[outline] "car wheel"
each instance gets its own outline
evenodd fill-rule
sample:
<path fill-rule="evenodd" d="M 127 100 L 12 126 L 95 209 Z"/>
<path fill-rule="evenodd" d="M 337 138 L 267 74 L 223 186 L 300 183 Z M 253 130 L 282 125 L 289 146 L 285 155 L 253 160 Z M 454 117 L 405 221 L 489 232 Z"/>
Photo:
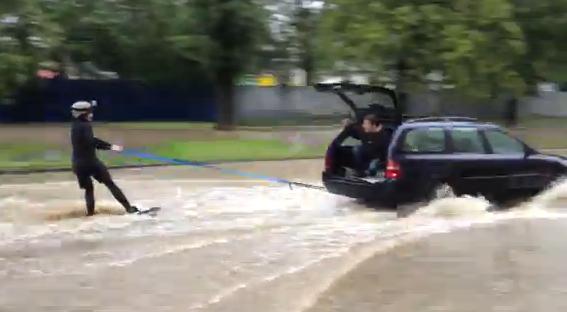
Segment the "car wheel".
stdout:
<path fill-rule="evenodd" d="M 389 200 L 385 202 L 385 206 L 388 208 L 393 210 L 397 210 L 398 208 L 398 202 L 395 200 Z"/>
<path fill-rule="evenodd" d="M 428 197 L 431 200 L 456 197 L 456 194 L 452 186 L 447 183 L 445 183 L 441 182 L 441 183 L 434 184 Z"/>

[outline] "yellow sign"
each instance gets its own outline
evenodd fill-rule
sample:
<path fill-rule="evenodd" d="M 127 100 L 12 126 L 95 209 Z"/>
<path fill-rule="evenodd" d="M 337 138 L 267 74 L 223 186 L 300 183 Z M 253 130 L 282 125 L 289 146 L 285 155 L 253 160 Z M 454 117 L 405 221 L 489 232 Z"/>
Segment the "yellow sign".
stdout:
<path fill-rule="evenodd" d="M 265 87 L 270 87 L 277 86 L 278 83 L 276 78 L 274 75 L 270 74 L 264 74 L 266 75 L 262 75 L 258 76 L 257 81 L 258 86 Z"/>

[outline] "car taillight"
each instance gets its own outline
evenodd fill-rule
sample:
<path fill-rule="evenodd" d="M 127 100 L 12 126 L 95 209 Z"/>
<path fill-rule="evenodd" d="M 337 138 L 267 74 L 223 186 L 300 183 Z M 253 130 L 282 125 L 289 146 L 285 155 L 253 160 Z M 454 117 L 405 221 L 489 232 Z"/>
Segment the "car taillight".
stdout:
<path fill-rule="evenodd" d="M 385 173 L 385 178 L 393 180 L 395 180 L 401 177 L 401 171 L 400 167 L 398 163 L 392 160 L 388 160 Z"/>
<path fill-rule="evenodd" d="M 332 170 L 333 164 L 333 160 L 331 154 L 332 153 L 327 153 L 325 157 L 325 171 L 329 171 Z"/>

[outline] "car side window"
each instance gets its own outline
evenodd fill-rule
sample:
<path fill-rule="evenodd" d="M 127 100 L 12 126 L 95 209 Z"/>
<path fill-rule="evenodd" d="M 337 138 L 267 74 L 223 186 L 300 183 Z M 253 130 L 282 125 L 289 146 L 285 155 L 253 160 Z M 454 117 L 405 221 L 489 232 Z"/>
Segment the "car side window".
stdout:
<path fill-rule="evenodd" d="M 410 130 L 406 133 L 401 149 L 402 152 L 415 153 L 440 153 L 445 151 L 445 131 L 441 128 L 418 128 Z"/>
<path fill-rule="evenodd" d="M 479 131 L 475 128 L 454 128 L 450 130 L 452 140 L 453 144 L 453 151 L 456 153 L 478 154 L 482 154 L 486 153 L 486 151 L 481 138 Z"/>
<path fill-rule="evenodd" d="M 516 139 L 500 131 L 496 130 L 489 130 L 484 133 L 492 149 L 493 153 L 498 154 L 524 154 L 525 150 L 524 145 Z"/>

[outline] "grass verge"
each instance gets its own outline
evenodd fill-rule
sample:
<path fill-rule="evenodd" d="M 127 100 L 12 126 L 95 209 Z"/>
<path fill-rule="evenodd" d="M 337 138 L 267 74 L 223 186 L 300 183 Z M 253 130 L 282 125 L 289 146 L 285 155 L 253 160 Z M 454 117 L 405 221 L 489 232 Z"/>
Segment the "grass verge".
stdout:
<path fill-rule="evenodd" d="M 112 122 L 110 123 L 101 123 L 101 125 L 114 128 L 128 129 L 139 130 L 206 130 L 213 129 L 214 125 L 213 123 L 203 122 Z"/>
<path fill-rule="evenodd" d="M 157 145 L 147 147 L 144 151 L 165 157 L 204 162 L 271 160 L 296 159 L 322 157 L 324 152 L 324 146 L 310 146 L 298 144 L 292 145 L 276 140 L 254 140 L 241 139 L 235 140 L 187 141 L 172 141 Z M 12 143 L 8 144 L 0 144 L 0 170 L 10 171 L 69 168 L 71 163 L 70 150 L 39 143 Z M 127 157 L 113 152 L 99 151 L 98 154 L 101 160 L 110 166 L 153 165 L 161 162 L 131 157 Z"/>

